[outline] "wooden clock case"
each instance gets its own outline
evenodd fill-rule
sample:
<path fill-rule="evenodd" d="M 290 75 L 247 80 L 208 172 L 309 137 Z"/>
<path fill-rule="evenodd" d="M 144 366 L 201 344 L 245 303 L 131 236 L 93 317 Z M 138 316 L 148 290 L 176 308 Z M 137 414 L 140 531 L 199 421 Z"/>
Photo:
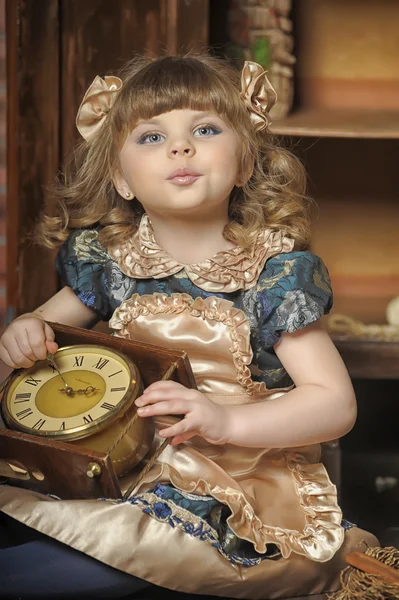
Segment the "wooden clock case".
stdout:
<path fill-rule="evenodd" d="M 116 475 L 109 454 L 83 448 L 69 443 L 52 440 L 3 428 L 0 432 L 0 473 L 8 484 L 31 489 L 41 493 L 54 495 L 64 499 L 93 498 L 105 497 L 110 498 L 123 498 L 123 491 L 121 482 Z M 156 381 L 167 378 L 175 381 L 190 388 L 197 388 L 187 355 L 184 351 L 178 351 L 152 345 L 135 342 L 107 334 L 48 322 L 55 333 L 55 339 L 60 348 L 76 344 L 91 344 L 108 347 L 125 355 L 137 365 L 145 387 Z M 143 466 L 143 460 L 133 471 L 139 473 Z M 91 468 L 93 477 L 87 475 Z"/>

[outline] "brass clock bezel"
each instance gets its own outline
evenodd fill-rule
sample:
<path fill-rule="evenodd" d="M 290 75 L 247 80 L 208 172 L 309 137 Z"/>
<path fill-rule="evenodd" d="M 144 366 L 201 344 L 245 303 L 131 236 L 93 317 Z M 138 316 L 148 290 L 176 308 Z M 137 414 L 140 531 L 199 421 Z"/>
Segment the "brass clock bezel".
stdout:
<path fill-rule="evenodd" d="M 100 352 L 113 358 L 117 357 L 119 362 L 123 363 L 126 367 L 129 374 L 129 385 L 124 395 L 113 411 L 107 413 L 96 419 L 91 423 L 86 423 L 82 425 L 71 429 L 58 431 L 49 431 L 35 430 L 22 424 L 14 418 L 8 407 L 9 395 L 12 389 L 17 386 L 16 381 L 21 380 L 33 372 L 39 363 L 45 363 L 46 360 L 38 361 L 30 367 L 25 369 L 20 369 L 8 383 L 4 391 L 1 403 L 1 410 L 3 418 L 6 424 L 10 429 L 44 438 L 65 441 L 78 440 L 87 437 L 104 429 L 109 426 L 123 416 L 137 397 L 142 387 L 141 377 L 137 367 L 131 360 L 119 352 L 110 348 L 93 344 L 79 344 L 60 347 L 54 357 L 57 359 L 57 354 L 73 350 L 74 351 L 91 348 L 93 354 Z"/>

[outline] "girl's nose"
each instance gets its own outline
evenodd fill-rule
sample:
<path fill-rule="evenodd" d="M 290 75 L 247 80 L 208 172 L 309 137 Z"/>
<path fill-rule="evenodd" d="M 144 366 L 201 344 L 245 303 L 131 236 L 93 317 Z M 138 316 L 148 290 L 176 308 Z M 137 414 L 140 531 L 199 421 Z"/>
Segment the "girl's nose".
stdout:
<path fill-rule="evenodd" d="M 183 156 L 190 157 L 195 153 L 193 144 L 189 141 L 185 139 L 180 139 L 182 140 L 177 140 L 171 143 L 169 152 L 172 157 Z"/>

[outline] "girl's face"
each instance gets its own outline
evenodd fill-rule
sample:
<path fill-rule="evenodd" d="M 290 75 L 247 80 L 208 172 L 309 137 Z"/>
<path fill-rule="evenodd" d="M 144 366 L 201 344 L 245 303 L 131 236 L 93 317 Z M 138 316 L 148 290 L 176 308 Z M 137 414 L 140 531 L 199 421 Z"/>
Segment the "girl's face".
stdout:
<path fill-rule="evenodd" d="M 125 141 L 120 153 L 120 167 L 115 174 L 114 181 L 117 189 L 121 196 L 126 199 L 126 192 L 132 192 L 147 211 L 167 216 L 201 215 L 224 204 L 227 209 L 230 193 L 239 180 L 239 158 L 240 144 L 236 133 L 216 114 L 188 109 L 180 109 L 159 115 L 147 121 L 140 121 Z"/>

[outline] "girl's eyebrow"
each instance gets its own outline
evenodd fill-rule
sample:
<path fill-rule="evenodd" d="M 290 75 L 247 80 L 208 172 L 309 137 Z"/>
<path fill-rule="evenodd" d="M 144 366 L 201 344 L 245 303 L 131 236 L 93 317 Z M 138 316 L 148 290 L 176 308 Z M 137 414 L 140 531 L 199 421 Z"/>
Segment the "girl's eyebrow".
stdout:
<path fill-rule="evenodd" d="M 203 111 L 205 112 L 200 112 L 196 113 L 194 117 L 195 119 L 207 117 L 217 117 L 219 116 L 215 113 L 208 111 Z"/>
<path fill-rule="evenodd" d="M 135 128 L 136 128 L 142 125 L 153 125 L 159 123 L 159 119 L 158 119 L 154 117 L 153 119 L 146 121 L 142 121 L 140 120 L 136 123 Z"/>
<path fill-rule="evenodd" d="M 156 117 L 153 118 L 145 121 L 138 121 L 135 128 L 144 125 L 155 125 L 160 124 L 161 120 L 160 118 Z M 214 113 L 208 111 L 206 112 L 199 112 L 194 114 L 193 119 L 194 120 L 196 120 L 200 118 L 211 117 L 218 117 L 218 115 Z"/>

